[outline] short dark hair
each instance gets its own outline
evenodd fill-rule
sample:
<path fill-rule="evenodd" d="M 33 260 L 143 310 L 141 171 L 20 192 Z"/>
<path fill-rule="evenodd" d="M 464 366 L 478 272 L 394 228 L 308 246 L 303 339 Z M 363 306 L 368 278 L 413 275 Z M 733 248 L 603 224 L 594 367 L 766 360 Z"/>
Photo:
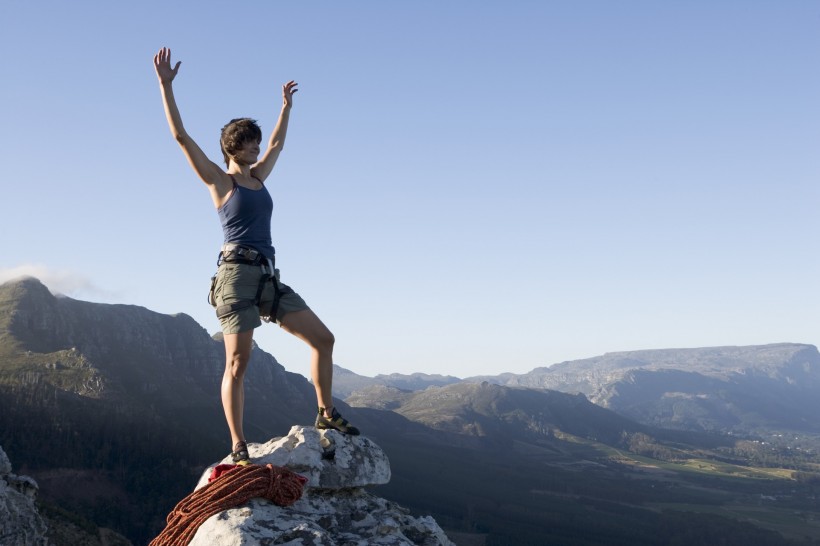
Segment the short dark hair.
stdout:
<path fill-rule="evenodd" d="M 220 144 L 226 166 L 229 166 L 230 156 L 234 155 L 246 142 L 253 141 L 261 143 L 262 137 L 262 132 L 256 120 L 249 118 L 237 118 L 232 120 L 222 128 L 220 140 Z"/>

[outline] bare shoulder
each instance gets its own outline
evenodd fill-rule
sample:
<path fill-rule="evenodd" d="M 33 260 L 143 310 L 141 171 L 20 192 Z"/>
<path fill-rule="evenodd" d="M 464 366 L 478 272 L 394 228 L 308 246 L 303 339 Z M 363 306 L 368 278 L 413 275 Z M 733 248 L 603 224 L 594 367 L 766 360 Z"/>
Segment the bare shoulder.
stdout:
<path fill-rule="evenodd" d="M 265 170 L 257 167 L 258 164 L 252 167 L 250 171 L 250 176 L 258 181 L 263 184 L 268 176 L 269 173 L 264 173 Z"/>

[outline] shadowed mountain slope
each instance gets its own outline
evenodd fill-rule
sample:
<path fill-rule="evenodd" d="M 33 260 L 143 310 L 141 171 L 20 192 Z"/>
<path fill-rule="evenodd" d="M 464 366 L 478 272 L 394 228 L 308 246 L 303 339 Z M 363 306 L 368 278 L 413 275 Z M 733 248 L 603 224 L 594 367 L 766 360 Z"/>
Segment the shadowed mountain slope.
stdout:
<path fill-rule="evenodd" d="M 345 400 L 353 407 L 364 405 L 376 408 L 389 408 L 411 420 L 441 431 L 483 437 L 508 444 L 511 440 L 536 441 L 550 437 L 556 429 L 582 437 L 595 438 L 605 443 L 618 444 L 624 432 L 646 431 L 644 427 L 613 412 L 590 403 L 583 395 L 571 395 L 559 392 L 506 387 L 484 382 L 480 384 L 461 383 L 440 387 L 430 387 L 422 391 L 411 392 L 385 387 L 372 387 L 359 392 Z"/>
<path fill-rule="evenodd" d="M 36 279 L 29 278 L 0 285 L 0 354 L 3 359 L 0 368 L 0 385 L 15 387 L 45 383 L 85 398 L 112 402 L 122 411 L 132 410 L 142 412 L 148 407 L 177 421 L 181 412 L 195 416 L 198 411 L 221 413 L 219 387 L 224 369 L 224 349 L 221 340 L 212 339 L 205 329 L 185 314 L 164 315 L 136 306 L 91 303 L 53 295 Z M 269 417 L 271 407 L 279 415 L 284 429 L 294 422 L 310 420 L 315 409 L 311 400 L 314 391 L 302 376 L 288 372 L 270 355 L 255 346 L 247 376 L 247 396 L 250 423 L 255 419 L 254 408 L 263 404 Z"/>

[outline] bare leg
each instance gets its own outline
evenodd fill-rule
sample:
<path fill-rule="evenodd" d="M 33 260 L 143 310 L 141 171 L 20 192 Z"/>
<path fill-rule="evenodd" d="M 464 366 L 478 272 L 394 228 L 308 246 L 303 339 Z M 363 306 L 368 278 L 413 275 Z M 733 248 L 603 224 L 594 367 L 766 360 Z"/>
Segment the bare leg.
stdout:
<path fill-rule="evenodd" d="M 333 408 L 332 391 L 333 359 L 332 355 L 335 339 L 333 335 L 312 310 L 307 309 L 288 313 L 281 319 L 280 324 L 283 329 L 306 342 L 311 347 L 311 375 L 315 388 L 318 406 L 325 408 L 328 418 Z"/>
<path fill-rule="evenodd" d="M 232 450 L 239 441 L 245 441 L 243 426 L 244 402 L 244 377 L 251 354 L 253 330 L 234 334 L 223 334 L 226 356 L 226 366 L 221 387 L 221 394 L 223 407 L 232 438 Z"/>

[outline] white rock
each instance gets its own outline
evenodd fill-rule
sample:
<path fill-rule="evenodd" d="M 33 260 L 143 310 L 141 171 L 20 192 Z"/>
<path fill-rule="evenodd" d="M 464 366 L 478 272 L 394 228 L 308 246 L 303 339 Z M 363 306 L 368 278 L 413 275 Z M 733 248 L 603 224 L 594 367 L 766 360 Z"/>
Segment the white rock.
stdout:
<path fill-rule="evenodd" d="M 365 436 L 348 436 L 333 430 L 318 430 L 312 427 L 293 426 L 287 436 L 271 440 L 264 444 L 249 444 L 249 453 L 254 464 L 270 464 L 281 467 L 285 467 L 307 478 L 309 487 L 317 488 L 336 489 L 386 484 L 391 478 L 389 461 L 383 450 Z M 197 489 L 206 484 L 213 467 L 208 467 L 197 485 Z M 332 447 L 328 449 L 321 446 L 322 439 L 329 441 Z M 336 450 L 333 458 L 324 458 L 331 448 Z M 218 464 L 227 464 L 232 463 L 229 456 Z"/>
<path fill-rule="evenodd" d="M 374 545 L 395 546 L 416 545 L 433 546 L 453 544 L 431 517 L 415 518 L 405 509 L 391 502 L 371 494 L 360 488 L 343 490 L 308 489 L 300 500 L 288 507 L 279 507 L 264 499 L 253 499 L 244 506 L 227 510 L 208 519 L 199 529 L 189 546 L 261 546 L 271 544 L 291 544 L 305 546 L 369 546 Z"/>
<path fill-rule="evenodd" d="M 287 437 L 274 439 L 264 444 L 249 444 L 249 450 L 253 464 L 271 464 L 285 468 L 309 478 L 302 497 L 291 506 L 280 507 L 265 499 L 256 498 L 243 505 L 220 512 L 201 525 L 189 546 L 260 546 L 273 544 L 309 546 L 398 546 L 411 545 L 434 546 L 454 546 L 432 517 L 415 518 L 405 508 L 365 491 L 364 486 L 388 483 L 390 476 L 389 462 L 384 452 L 365 436 L 352 437 L 333 431 L 318 431 L 312 427 L 294 426 Z M 206 485 L 213 466 L 203 474 L 197 489 Z M 323 449 L 322 440 L 332 441 L 332 446 Z M 231 463 L 228 458 L 218 464 Z M 328 456 L 335 447 L 332 459 Z"/>

